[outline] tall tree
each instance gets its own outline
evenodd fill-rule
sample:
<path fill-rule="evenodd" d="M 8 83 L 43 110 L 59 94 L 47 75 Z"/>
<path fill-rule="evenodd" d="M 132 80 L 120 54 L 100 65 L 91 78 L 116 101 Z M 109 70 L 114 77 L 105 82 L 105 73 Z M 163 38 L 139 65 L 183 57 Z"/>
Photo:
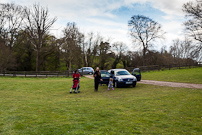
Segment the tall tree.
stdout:
<path fill-rule="evenodd" d="M 41 49 L 40 61 L 40 65 L 42 65 L 42 68 L 41 69 L 45 70 L 43 71 L 47 70 L 51 71 L 55 70 L 55 72 L 58 68 L 60 63 L 59 62 L 60 55 L 60 51 L 59 49 L 61 45 L 58 41 L 57 43 L 57 39 L 56 37 L 51 35 L 47 35 L 46 37 L 48 38 L 44 39 L 43 46 Z"/>
<path fill-rule="evenodd" d="M 15 61 L 13 53 L 10 47 L 5 45 L 4 42 L 3 43 L 0 39 L 0 49 L 1 47 L 0 52 L 0 70 L 1 72 L 6 70 L 9 69 L 10 69 L 15 66 Z"/>
<path fill-rule="evenodd" d="M 116 55 L 114 56 L 116 56 L 112 66 L 112 68 L 116 68 L 117 64 L 121 61 L 124 63 L 122 64 L 126 64 L 123 62 L 125 62 L 124 58 L 124 54 L 126 51 L 127 46 L 122 42 L 116 42 L 114 43 L 113 43 L 112 47 L 114 52 L 115 52 Z"/>
<path fill-rule="evenodd" d="M 0 4 L 0 40 L 1 44 L 0 46 L 1 50 L 0 57 L 1 57 L 0 64 L 2 69 L 4 70 L 13 68 L 15 64 L 15 58 L 13 54 L 13 47 L 15 43 L 18 36 L 19 36 L 18 31 L 20 31 L 22 24 L 21 25 L 23 18 L 23 10 L 22 6 L 13 4 L 14 3 L 8 4 L 10 3 L 6 3 L 4 4 Z"/>
<path fill-rule="evenodd" d="M 99 64 L 101 69 L 105 69 L 105 63 L 107 59 L 107 55 L 108 57 L 107 53 L 108 54 L 111 47 L 109 43 L 108 42 L 104 42 L 102 41 L 99 46 L 99 57 L 100 59 Z"/>
<path fill-rule="evenodd" d="M 103 37 L 98 33 L 95 34 L 94 32 L 91 32 L 87 34 L 85 38 L 85 42 L 83 47 L 84 57 L 84 65 L 87 66 L 93 66 L 94 64 L 94 60 L 95 60 L 97 55 L 99 55 L 99 47 L 102 41 L 103 41 Z"/>
<path fill-rule="evenodd" d="M 164 33 L 165 34 L 162 30 L 161 25 L 148 17 L 146 17 L 142 15 L 135 15 L 131 17 L 131 18 L 128 22 L 129 30 L 130 34 L 133 39 L 134 43 L 136 43 L 138 46 L 141 45 L 143 50 L 143 58 L 145 59 L 145 56 L 149 49 L 153 44 L 152 43 L 157 39 L 163 38 Z M 143 61 L 143 65 L 145 65 L 145 60 Z"/>
<path fill-rule="evenodd" d="M 69 71 L 71 71 L 72 64 L 73 60 L 79 57 L 80 57 L 81 53 L 81 47 L 84 35 L 83 37 L 83 35 L 79 30 L 79 29 L 76 25 L 76 23 L 72 22 L 74 23 L 67 23 L 67 25 L 65 29 L 63 31 L 63 35 L 64 35 L 63 39 L 63 43 L 61 47 L 62 49 L 63 58 L 66 63 L 66 65 Z"/>
<path fill-rule="evenodd" d="M 36 71 L 39 71 L 40 67 L 39 56 L 40 58 L 40 51 L 43 45 L 44 40 L 48 34 L 48 33 L 50 29 L 57 19 L 56 17 L 52 18 L 49 17 L 49 12 L 48 8 L 45 8 L 39 5 L 39 4 L 35 4 L 30 8 L 26 7 L 24 11 L 25 13 L 25 24 L 27 32 L 28 36 L 29 34 L 30 39 L 36 50 Z"/>
<path fill-rule="evenodd" d="M 18 36 L 16 37 L 16 41 L 12 48 L 13 51 L 15 55 L 17 67 L 16 69 L 22 71 L 33 71 L 35 68 L 35 59 L 34 55 L 35 53 L 33 45 L 31 43 L 29 38 L 26 33 L 22 30 L 23 31 L 18 32 Z"/>
<path fill-rule="evenodd" d="M 187 32 L 190 37 L 196 41 L 195 49 L 193 53 L 194 54 L 200 58 L 198 59 L 202 59 L 201 55 L 202 53 L 202 2 L 198 0 L 194 1 L 196 2 L 188 2 L 184 4 L 182 9 L 186 15 L 186 17 L 188 20 L 184 23 L 186 32 Z"/>
<path fill-rule="evenodd" d="M 10 46 L 8 47 L 12 48 L 18 35 L 18 31 L 21 30 L 22 26 L 22 22 L 24 18 L 23 13 L 24 15 L 23 8 L 23 7 L 19 5 L 15 5 L 14 3 L 9 4 L 9 3 L 5 4 L 0 4 L 0 36 L 6 46 Z"/>
<path fill-rule="evenodd" d="M 177 64 L 183 64 L 184 62 L 184 61 L 181 60 L 185 60 L 185 63 L 186 64 L 190 64 L 188 63 L 189 59 L 193 59 L 194 58 L 193 51 L 194 46 L 193 45 L 191 40 L 189 40 L 186 36 L 184 40 L 178 40 L 180 39 L 173 40 L 173 44 L 174 45 L 170 46 L 170 53 L 173 57 L 175 62 L 177 62 Z"/>

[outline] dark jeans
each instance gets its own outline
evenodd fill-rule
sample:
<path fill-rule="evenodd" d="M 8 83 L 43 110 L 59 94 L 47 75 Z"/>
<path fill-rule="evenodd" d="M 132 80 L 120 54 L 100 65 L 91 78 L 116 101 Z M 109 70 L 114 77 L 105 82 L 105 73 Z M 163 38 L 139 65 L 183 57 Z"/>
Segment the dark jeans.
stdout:
<path fill-rule="evenodd" d="M 100 81 L 98 80 L 94 80 L 95 83 L 94 84 L 96 92 L 98 90 L 98 86 Z"/>

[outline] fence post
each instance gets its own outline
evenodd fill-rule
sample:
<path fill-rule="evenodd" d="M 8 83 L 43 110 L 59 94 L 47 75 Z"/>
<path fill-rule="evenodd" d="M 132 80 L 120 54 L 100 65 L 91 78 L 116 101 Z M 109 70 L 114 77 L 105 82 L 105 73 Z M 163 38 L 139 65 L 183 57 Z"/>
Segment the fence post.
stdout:
<path fill-rule="evenodd" d="M 57 72 L 57 78 L 59 76 L 59 72 Z"/>
<path fill-rule="evenodd" d="M 14 70 L 13 75 L 13 77 L 16 77 L 16 72 Z"/>
<path fill-rule="evenodd" d="M 26 71 L 24 71 L 25 76 L 26 78 Z"/>

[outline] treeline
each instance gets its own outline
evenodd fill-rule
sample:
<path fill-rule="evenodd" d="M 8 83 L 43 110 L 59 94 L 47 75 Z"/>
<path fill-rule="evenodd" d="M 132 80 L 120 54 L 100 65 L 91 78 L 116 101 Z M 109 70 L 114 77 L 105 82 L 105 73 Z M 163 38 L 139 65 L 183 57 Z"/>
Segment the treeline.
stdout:
<path fill-rule="evenodd" d="M 75 69 L 84 66 L 89 66 L 94 68 L 98 66 L 102 69 L 118 68 L 135 67 L 139 66 L 156 65 L 183 64 L 191 65 L 197 62 L 194 60 L 199 59 L 201 50 L 195 49 L 201 45 L 194 43 L 190 38 L 187 38 L 183 41 L 177 39 L 173 41 L 173 45 L 170 47 L 169 51 L 162 47 L 161 51 L 151 50 L 152 42 L 156 39 L 163 37 L 164 33 L 161 29 L 160 25 L 147 17 L 141 16 L 133 16 L 129 21 L 128 25 L 130 29 L 131 36 L 134 40 L 134 44 L 138 44 L 138 46 L 142 46 L 142 50 L 134 51 L 130 51 L 127 47 L 125 43 L 117 41 L 112 43 L 110 38 L 107 39 L 98 33 L 91 32 L 84 34 L 74 22 L 68 22 L 65 28 L 61 31 L 63 36 L 59 39 L 50 34 L 51 27 L 56 21 L 58 17 L 50 17 L 48 9 L 43 7 L 38 4 L 35 4 L 31 7 L 24 7 L 11 3 L 6 4 L 0 4 L 0 71 L 12 70 L 19 71 L 58 71 Z M 137 31 L 135 27 L 140 21 L 146 24 L 150 24 L 144 26 L 142 31 Z M 145 35 L 145 42 L 138 39 L 137 33 Z M 147 28 L 150 33 L 144 33 Z M 151 39 L 147 39 L 149 34 L 151 34 Z"/>

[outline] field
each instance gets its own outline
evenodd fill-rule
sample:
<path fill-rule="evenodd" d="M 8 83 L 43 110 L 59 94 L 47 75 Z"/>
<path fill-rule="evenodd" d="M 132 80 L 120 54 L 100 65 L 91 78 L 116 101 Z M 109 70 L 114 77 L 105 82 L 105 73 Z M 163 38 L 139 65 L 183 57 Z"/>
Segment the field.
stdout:
<path fill-rule="evenodd" d="M 181 69 L 172 70 L 158 71 L 143 72 L 142 75 L 142 79 L 147 80 L 152 80 L 163 81 L 178 82 L 191 83 L 202 84 L 202 67 L 196 67 L 198 68 Z"/>
<path fill-rule="evenodd" d="M 134 134 L 202 134 L 202 109 L 201 105 L 202 101 L 202 89 L 196 89 L 174 88 L 139 84 L 134 88 L 117 88 L 113 91 L 107 91 L 107 86 L 100 86 L 98 92 L 93 92 L 93 80 L 86 78 L 81 78 L 81 93 L 77 94 L 69 94 L 69 91 L 72 84 L 72 78 L 0 78 L 0 134 L 4 135 L 41 134 L 61 134 L 59 135 L 69 134 L 127 134 L 125 135 Z"/>

